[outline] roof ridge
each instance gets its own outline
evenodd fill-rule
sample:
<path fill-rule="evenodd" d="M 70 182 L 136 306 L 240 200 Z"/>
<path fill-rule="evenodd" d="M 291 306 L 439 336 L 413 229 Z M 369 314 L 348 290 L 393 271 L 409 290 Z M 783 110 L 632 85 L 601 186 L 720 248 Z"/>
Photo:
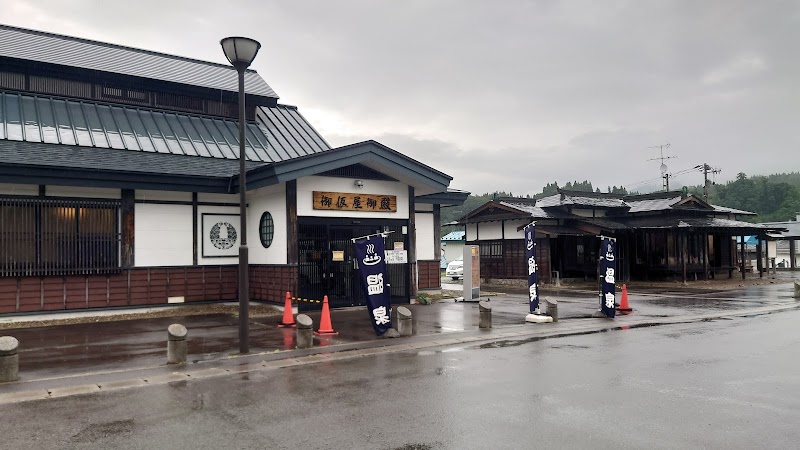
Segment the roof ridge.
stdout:
<path fill-rule="evenodd" d="M 521 197 L 516 197 L 498 196 L 494 201 L 500 202 L 535 205 L 537 199 L 533 198 Z"/>
<path fill-rule="evenodd" d="M 558 188 L 558 194 L 563 194 L 568 196 L 579 197 L 600 198 L 604 198 L 621 199 L 625 195 L 602 192 L 588 191 L 570 190 Z"/>
<path fill-rule="evenodd" d="M 135 47 L 128 46 L 73 36 L 26 28 L 19 27 L 0 23 L 0 29 L 6 29 L 32 34 L 80 42 L 89 44 L 102 46 L 148 54 L 156 56 L 168 57 L 174 59 L 198 63 L 206 65 L 227 68 L 235 70 L 234 66 L 204 60 L 166 53 Z M 255 69 L 246 69 L 246 72 L 257 73 Z"/>
<path fill-rule="evenodd" d="M 625 201 L 636 201 L 654 199 L 669 199 L 677 197 L 682 197 L 683 193 L 680 191 L 659 191 L 643 194 L 639 194 L 625 195 L 621 198 Z"/>

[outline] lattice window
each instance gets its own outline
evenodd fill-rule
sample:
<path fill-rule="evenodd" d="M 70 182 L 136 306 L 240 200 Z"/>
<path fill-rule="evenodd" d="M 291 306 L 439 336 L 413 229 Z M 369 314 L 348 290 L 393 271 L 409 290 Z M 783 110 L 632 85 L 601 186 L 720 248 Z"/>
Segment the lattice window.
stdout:
<path fill-rule="evenodd" d="M 119 208 L 119 201 L 71 200 L 36 198 L 0 198 L 0 275 L 7 276 L 108 273 L 119 269 L 117 220 Z"/>
<path fill-rule="evenodd" d="M 503 241 L 484 241 L 480 243 L 480 257 L 483 259 L 503 259 Z"/>

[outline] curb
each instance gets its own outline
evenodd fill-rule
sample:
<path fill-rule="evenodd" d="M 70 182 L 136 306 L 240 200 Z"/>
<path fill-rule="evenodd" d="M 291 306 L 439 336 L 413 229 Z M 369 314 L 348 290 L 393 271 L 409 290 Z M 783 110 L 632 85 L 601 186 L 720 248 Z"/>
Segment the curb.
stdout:
<path fill-rule="evenodd" d="M 681 324 L 736 317 L 743 317 L 768 314 L 800 309 L 800 305 L 783 305 L 709 314 L 637 320 L 629 316 L 624 316 L 629 320 L 589 319 L 574 319 L 543 326 L 521 324 L 483 330 L 474 330 L 438 335 L 427 335 L 397 340 L 385 340 L 343 344 L 305 350 L 292 350 L 278 353 L 268 352 L 243 355 L 231 355 L 218 360 L 201 362 L 191 366 L 159 366 L 80 374 L 63 377 L 19 381 L 0 386 L 12 388 L 10 392 L 0 393 L 0 405 L 50 399 L 101 392 L 110 392 L 183 381 L 207 379 L 223 376 L 275 370 L 290 367 L 345 360 L 380 354 L 395 353 L 435 347 L 469 344 L 500 340 L 547 339 L 574 336 L 604 331 Z M 119 379 L 117 375 L 126 373 L 138 374 L 128 379 Z M 92 382 L 86 384 L 86 378 L 95 378 Z"/>

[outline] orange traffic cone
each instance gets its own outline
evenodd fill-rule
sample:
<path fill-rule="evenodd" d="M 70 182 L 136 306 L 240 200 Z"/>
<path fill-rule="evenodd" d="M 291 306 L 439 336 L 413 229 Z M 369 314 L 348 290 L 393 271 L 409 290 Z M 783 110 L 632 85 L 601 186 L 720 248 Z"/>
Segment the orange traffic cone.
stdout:
<path fill-rule="evenodd" d="M 626 284 L 623 284 L 620 304 L 617 308 L 617 312 L 622 315 L 630 314 L 633 310 L 629 307 L 627 289 Z"/>
<path fill-rule="evenodd" d="M 338 335 L 338 333 L 333 330 L 331 322 L 329 305 L 327 296 L 324 296 L 323 300 L 322 311 L 320 321 L 320 326 L 318 330 L 313 333 L 319 335 Z"/>
<path fill-rule="evenodd" d="M 282 322 L 278 324 L 278 327 L 285 328 L 296 327 L 296 324 L 294 320 L 292 307 L 290 294 L 287 290 L 286 294 L 284 312 Z"/>

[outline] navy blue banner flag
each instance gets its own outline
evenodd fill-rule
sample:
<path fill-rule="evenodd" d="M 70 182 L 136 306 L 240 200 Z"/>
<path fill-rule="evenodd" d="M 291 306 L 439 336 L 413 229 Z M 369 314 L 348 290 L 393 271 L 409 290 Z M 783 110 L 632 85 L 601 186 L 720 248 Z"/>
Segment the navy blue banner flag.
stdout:
<path fill-rule="evenodd" d="M 608 237 L 601 236 L 600 251 L 600 269 L 601 287 L 600 310 L 607 316 L 612 318 L 615 317 L 615 290 L 616 268 L 616 239 Z"/>
<path fill-rule="evenodd" d="M 358 264 L 361 282 L 367 303 L 371 322 L 377 335 L 381 337 L 391 326 L 391 302 L 390 287 L 385 284 L 389 281 L 386 266 L 384 240 L 381 235 L 375 235 L 354 240 L 354 249 Z"/>
<path fill-rule="evenodd" d="M 524 228 L 526 251 L 526 257 L 528 272 L 529 304 L 530 313 L 538 312 L 539 303 L 538 282 L 538 267 L 536 262 L 535 247 L 535 223 L 531 223 Z"/>

